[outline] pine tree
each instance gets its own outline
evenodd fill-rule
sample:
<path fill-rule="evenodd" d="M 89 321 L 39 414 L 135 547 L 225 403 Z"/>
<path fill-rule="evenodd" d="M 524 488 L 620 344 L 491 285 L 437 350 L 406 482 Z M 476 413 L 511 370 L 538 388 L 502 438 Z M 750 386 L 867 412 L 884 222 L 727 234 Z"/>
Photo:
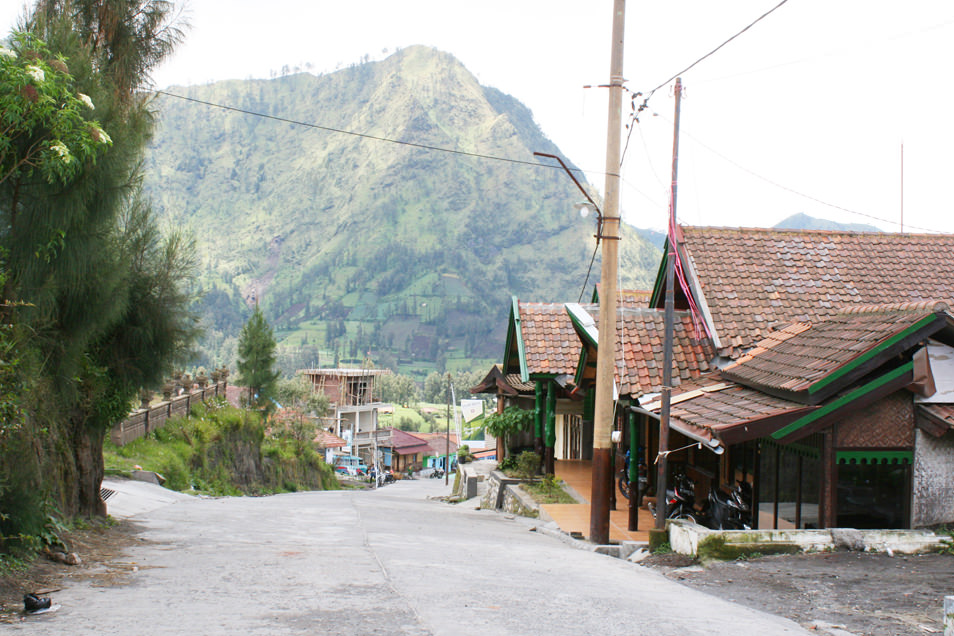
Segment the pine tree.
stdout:
<path fill-rule="evenodd" d="M 237 364 L 239 375 L 238 382 L 249 388 L 249 404 L 258 408 L 268 408 L 271 402 L 279 375 L 274 369 L 276 344 L 272 330 L 266 321 L 259 307 L 256 305 L 254 312 L 241 331 L 238 344 L 238 353 L 239 359 Z"/>

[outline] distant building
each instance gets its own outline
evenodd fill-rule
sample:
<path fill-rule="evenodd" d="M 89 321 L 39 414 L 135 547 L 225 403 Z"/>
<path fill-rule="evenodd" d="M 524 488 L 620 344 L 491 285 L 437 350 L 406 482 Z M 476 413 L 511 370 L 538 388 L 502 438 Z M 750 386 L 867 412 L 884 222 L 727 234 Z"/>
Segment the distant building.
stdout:
<path fill-rule="evenodd" d="M 324 395 L 328 398 L 333 414 L 333 423 L 328 427 L 332 433 L 345 440 L 344 452 L 359 456 L 370 466 L 379 458 L 376 452 L 377 447 L 375 434 L 378 430 L 378 416 L 380 408 L 390 408 L 392 405 L 381 402 L 376 378 L 392 372 L 386 369 L 328 368 L 330 369 L 305 369 L 299 373 L 309 381 L 315 391 Z"/>

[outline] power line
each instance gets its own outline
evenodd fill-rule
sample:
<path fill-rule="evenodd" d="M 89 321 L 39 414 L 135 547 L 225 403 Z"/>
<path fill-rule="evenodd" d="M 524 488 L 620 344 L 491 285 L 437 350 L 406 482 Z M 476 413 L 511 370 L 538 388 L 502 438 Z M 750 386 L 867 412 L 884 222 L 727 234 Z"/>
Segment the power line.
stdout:
<path fill-rule="evenodd" d="M 690 133 L 683 131 L 683 133 L 703 148 L 739 169 L 775 187 L 822 205 L 828 207 L 891 225 L 898 225 L 897 221 L 886 219 L 831 203 L 781 184 L 755 172 L 717 151 L 701 141 Z M 910 228 L 936 234 L 947 234 L 938 230 L 911 225 L 906 226 Z"/>
<path fill-rule="evenodd" d="M 465 151 L 400 140 L 326 126 L 258 112 L 167 92 L 163 91 L 155 91 L 158 94 L 215 108 L 310 128 L 331 132 L 349 135 L 371 140 L 390 143 L 432 151 L 436 151 L 477 158 L 551 169 L 563 169 L 559 167 L 529 160 L 524 160 Z M 568 169 L 582 173 L 586 171 L 579 168 Z M 593 171 L 588 171 L 597 174 L 603 174 Z"/>
<path fill-rule="evenodd" d="M 645 96 L 641 105 L 634 109 L 630 120 L 638 120 L 638 115 L 648 107 L 648 101 L 653 97 L 654 93 L 714 54 L 747 31 L 785 4 L 789 0 L 782 0 L 778 4 L 757 18 L 749 24 L 706 54 L 696 60 L 682 70 L 676 73 L 653 89 Z"/>

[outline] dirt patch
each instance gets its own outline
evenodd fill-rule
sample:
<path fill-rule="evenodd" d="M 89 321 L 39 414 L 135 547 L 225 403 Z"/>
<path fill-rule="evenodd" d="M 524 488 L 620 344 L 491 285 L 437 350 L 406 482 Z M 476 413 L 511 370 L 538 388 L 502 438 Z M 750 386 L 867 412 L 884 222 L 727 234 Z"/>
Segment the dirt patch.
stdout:
<path fill-rule="evenodd" d="M 863 553 L 846 551 L 774 556 L 712 564 L 704 568 L 684 555 L 650 555 L 640 564 L 658 570 L 666 576 L 689 586 L 743 605 L 792 619 L 807 628 L 826 633 L 825 627 L 835 626 L 857 636 L 878 635 L 943 634 L 943 596 L 954 594 L 954 556 L 941 554 L 891 556 L 881 553 Z"/>
<path fill-rule="evenodd" d="M 121 559 L 126 549 L 145 541 L 135 523 L 126 519 L 110 525 L 95 525 L 90 528 L 74 530 L 63 538 L 68 550 L 77 554 L 83 560 L 81 564 L 72 566 L 53 561 L 44 556 L 38 557 L 25 571 L 14 574 L 0 576 L 0 624 L 19 622 L 23 617 L 23 595 L 29 593 L 51 597 L 55 604 L 57 591 L 73 581 L 91 581 L 92 586 L 105 587 L 124 583 L 130 573 L 140 568 L 137 564 Z"/>

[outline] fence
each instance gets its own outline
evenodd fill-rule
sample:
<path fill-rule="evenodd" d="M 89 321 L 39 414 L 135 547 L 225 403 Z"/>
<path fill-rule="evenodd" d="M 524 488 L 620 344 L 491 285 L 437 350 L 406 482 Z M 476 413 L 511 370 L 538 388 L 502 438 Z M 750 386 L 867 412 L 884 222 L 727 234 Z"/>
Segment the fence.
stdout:
<path fill-rule="evenodd" d="M 178 396 L 146 409 L 138 409 L 112 429 L 110 436 L 112 442 L 118 446 L 122 446 L 151 432 L 163 426 L 170 417 L 188 415 L 192 405 L 199 401 L 204 402 L 211 397 L 226 396 L 226 382 L 219 382 L 204 388 L 200 389 Z"/>

